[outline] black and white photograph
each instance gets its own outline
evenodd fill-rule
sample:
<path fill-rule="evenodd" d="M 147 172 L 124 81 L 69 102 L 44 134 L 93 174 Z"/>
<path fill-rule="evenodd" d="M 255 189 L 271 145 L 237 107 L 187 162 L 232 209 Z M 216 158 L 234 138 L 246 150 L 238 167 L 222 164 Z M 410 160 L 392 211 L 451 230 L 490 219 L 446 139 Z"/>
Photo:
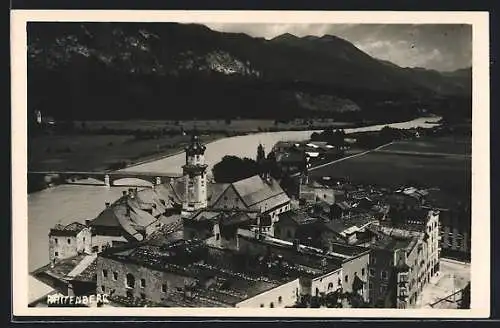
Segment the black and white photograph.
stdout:
<path fill-rule="evenodd" d="M 487 80 L 488 46 L 487 15 L 438 13 L 384 15 L 377 13 L 315 15 L 295 12 L 282 16 L 252 12 L 180 14 L 158 12 L 154 15 L 144 12 L 124 16 L 86 12 L 64 16 L 20 16 L 14 48 L 25 50 L 12 58 L 22 69 L 13 71 L 15 99 L 13 115 L 14 162 L 13 197 L 20 202 L 14 211 L 14 293 L 22 313 L 97 316 L 101 313 L 153 313 L 168 316 L 179 310 L 186 315 L 247 311 L 245 315 L 379 316 L 464 316 L 489 315 L 489 256 L 488 95 Z"/>

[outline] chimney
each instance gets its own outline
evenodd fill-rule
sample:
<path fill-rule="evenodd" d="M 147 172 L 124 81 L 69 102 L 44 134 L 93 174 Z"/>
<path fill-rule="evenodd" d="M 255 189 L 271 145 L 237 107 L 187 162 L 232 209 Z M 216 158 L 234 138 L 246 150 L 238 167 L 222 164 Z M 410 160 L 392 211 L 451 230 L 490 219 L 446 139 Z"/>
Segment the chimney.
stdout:
<path fill-rule="evenodd" d="M 88 219 L 85 220 L 85 225 L 88 226 L 90 225 L 90 220 Z"/>
<path fill-rule="evenodd" d="M 127 191 L 123 190 L 125 191 L 122 191 L 122 195 L 123 197 L 127 196 Z"/>
<path fill-rule="evenodd" d="M 106 209 L 107 208 L 111 207 L 110 206 L 110 203 L 109 202 L 105 202 Z"/>

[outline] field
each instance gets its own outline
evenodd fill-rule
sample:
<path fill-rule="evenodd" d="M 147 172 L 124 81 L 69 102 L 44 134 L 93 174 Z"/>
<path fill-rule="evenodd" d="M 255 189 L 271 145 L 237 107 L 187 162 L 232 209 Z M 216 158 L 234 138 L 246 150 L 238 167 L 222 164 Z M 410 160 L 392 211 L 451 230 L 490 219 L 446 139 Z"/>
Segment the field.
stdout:
<path fill-rule="evenodd" d="M 29 162 L 27 167 L 32 171 L 55 171 L 59 170 L 76 171 L 91 171 L 111 168 L 122 163 L 132 163 L 180 152 L 189 140 L 189 136 L 164 136 L 157 139 L 138 140 L 128 135 L 72 135 L 68 136 L 60 135 L 43 135 L 32 139 L 28 153 Z M 220 135 L 202 136 L 202 141 L 209 141 L 221 136 Z"/>
<path fill-rule="evenodd" d="M 197 129 L 208 132 L 212 131 L 215 132 L 225 131 L 233 133 L 255 132 L 275 130 L 304 130 L 311 129 L 311 126 L 318 129 L 325 128 L 331 126 L 342 128 L 354 126 L 352 123 L 339 122 L 327 118 L 323 119 L 312 119 L 308 120 L 298 119 L 292 120 L 288 122 L 277 122 L 273 120 L 253 119 L 215 120 L 204 120 L 174 121 L 170 120 L 164 121 L 159 120 L 153 121 L 99 121 L 75 122 L 77 127 L 85 126 L 86 129 L 93 130 L 98 130 L 104 127 L 109 129 L 118 130 L 138 130 L 158 131 L 163 129 L 176 131 Z"/>
<path fill-rule="evenodd" d="M 351 181 L 395 187 L 405 184 L 419 185 L 425 187 L 437 187 L 451 195 L 462 198 L 470 197 L 471 171 L 470 142 L 464 139 L 440 138 L 430 138 L 396 142 L 377 151 L 370 152 L 362 156 L 356 157 L 317 169 L 311 172 L 311 176 L 316 177 L 328 176 L 341 177 L 348 177 Z"/>
<path fill-rule="evenodd" d="M 347 127 L 350 123 L 335 122 L 330 119 L 318 119 L 307 121 L 301 119 L 293 120 L 287 123 L 270 120 L 236 120 L 232 120 L 148 121 L 133 120 L 129 121 L 77 121 L 73 123 L 73 130 L 71 134 L 37 135 L 30 139 L 28 154 L 28 166 L 30 171 L 57 171 L 61 170 L 80 171 L 89 171 L 116 168 L 124 163 L 130 164 L 176 153 L 182 150 L 189 140 L 189 135 L 183 135 L 181 131 L 191 131 L 195 128 L 202 132 L 201 138 L 205 143 L 216 139 L 240 134 L 280 130 L 304 130 L 313 126 L 319 128 L 330 126 Z"/>
<path fill-rule="evenodd" d="M 389 151 L 413 152 L 441 154 L 471 156 L 471 141 L 464 138 L 450 137 L 440 137 L 435 139 L 425 138 L 416 140 L 404 141 L 400 141 L 384 148 L 384 150 Z"/>

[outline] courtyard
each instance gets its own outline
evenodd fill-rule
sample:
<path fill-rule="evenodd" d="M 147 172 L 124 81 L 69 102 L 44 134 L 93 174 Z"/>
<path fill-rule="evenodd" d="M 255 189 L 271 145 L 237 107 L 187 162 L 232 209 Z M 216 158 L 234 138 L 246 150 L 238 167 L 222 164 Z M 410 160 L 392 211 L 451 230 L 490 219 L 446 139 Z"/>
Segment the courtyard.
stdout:
<path fill-rule="evenodd" d="M 438 275 L 432 279 L 424 288 L 416 305 L 419 308 L 456 308 L 457 304 L 456 301 L 459 301 L 461 297 L 459 292 L 455 297 L 451 295 L 465 287 L 470 280 L 470 263 L 460 262 L 442 258 L 440 261 L 440 271 Z M 444 300 L 441 302 L 437 301 Z"/>

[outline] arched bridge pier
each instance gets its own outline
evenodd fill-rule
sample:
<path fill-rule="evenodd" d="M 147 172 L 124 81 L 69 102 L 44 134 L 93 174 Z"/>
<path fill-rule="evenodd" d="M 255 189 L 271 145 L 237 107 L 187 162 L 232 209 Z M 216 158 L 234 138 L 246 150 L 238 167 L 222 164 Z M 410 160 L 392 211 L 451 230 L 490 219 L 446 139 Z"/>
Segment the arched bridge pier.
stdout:
<path fill-rule="evenodd" d="M 103 185 L 109 187 L 117 185 L 116 182 L 123 179 L 130 178 L 139 179 L 150 183 L 153 185 L 158 185 L 169 181 L 172 179 L 180 178 L 183 174 L 179 173 L 151 172 L 116 171 L 108 172 L 83 172 L 61 171 L 30 171 L 27 175 L 38 176 L 48 179 L 57 180 L 57 184 L 78 184 L 78 180 L 88 178 L 92 178 L 96 180 L 101 181 Z"/>

